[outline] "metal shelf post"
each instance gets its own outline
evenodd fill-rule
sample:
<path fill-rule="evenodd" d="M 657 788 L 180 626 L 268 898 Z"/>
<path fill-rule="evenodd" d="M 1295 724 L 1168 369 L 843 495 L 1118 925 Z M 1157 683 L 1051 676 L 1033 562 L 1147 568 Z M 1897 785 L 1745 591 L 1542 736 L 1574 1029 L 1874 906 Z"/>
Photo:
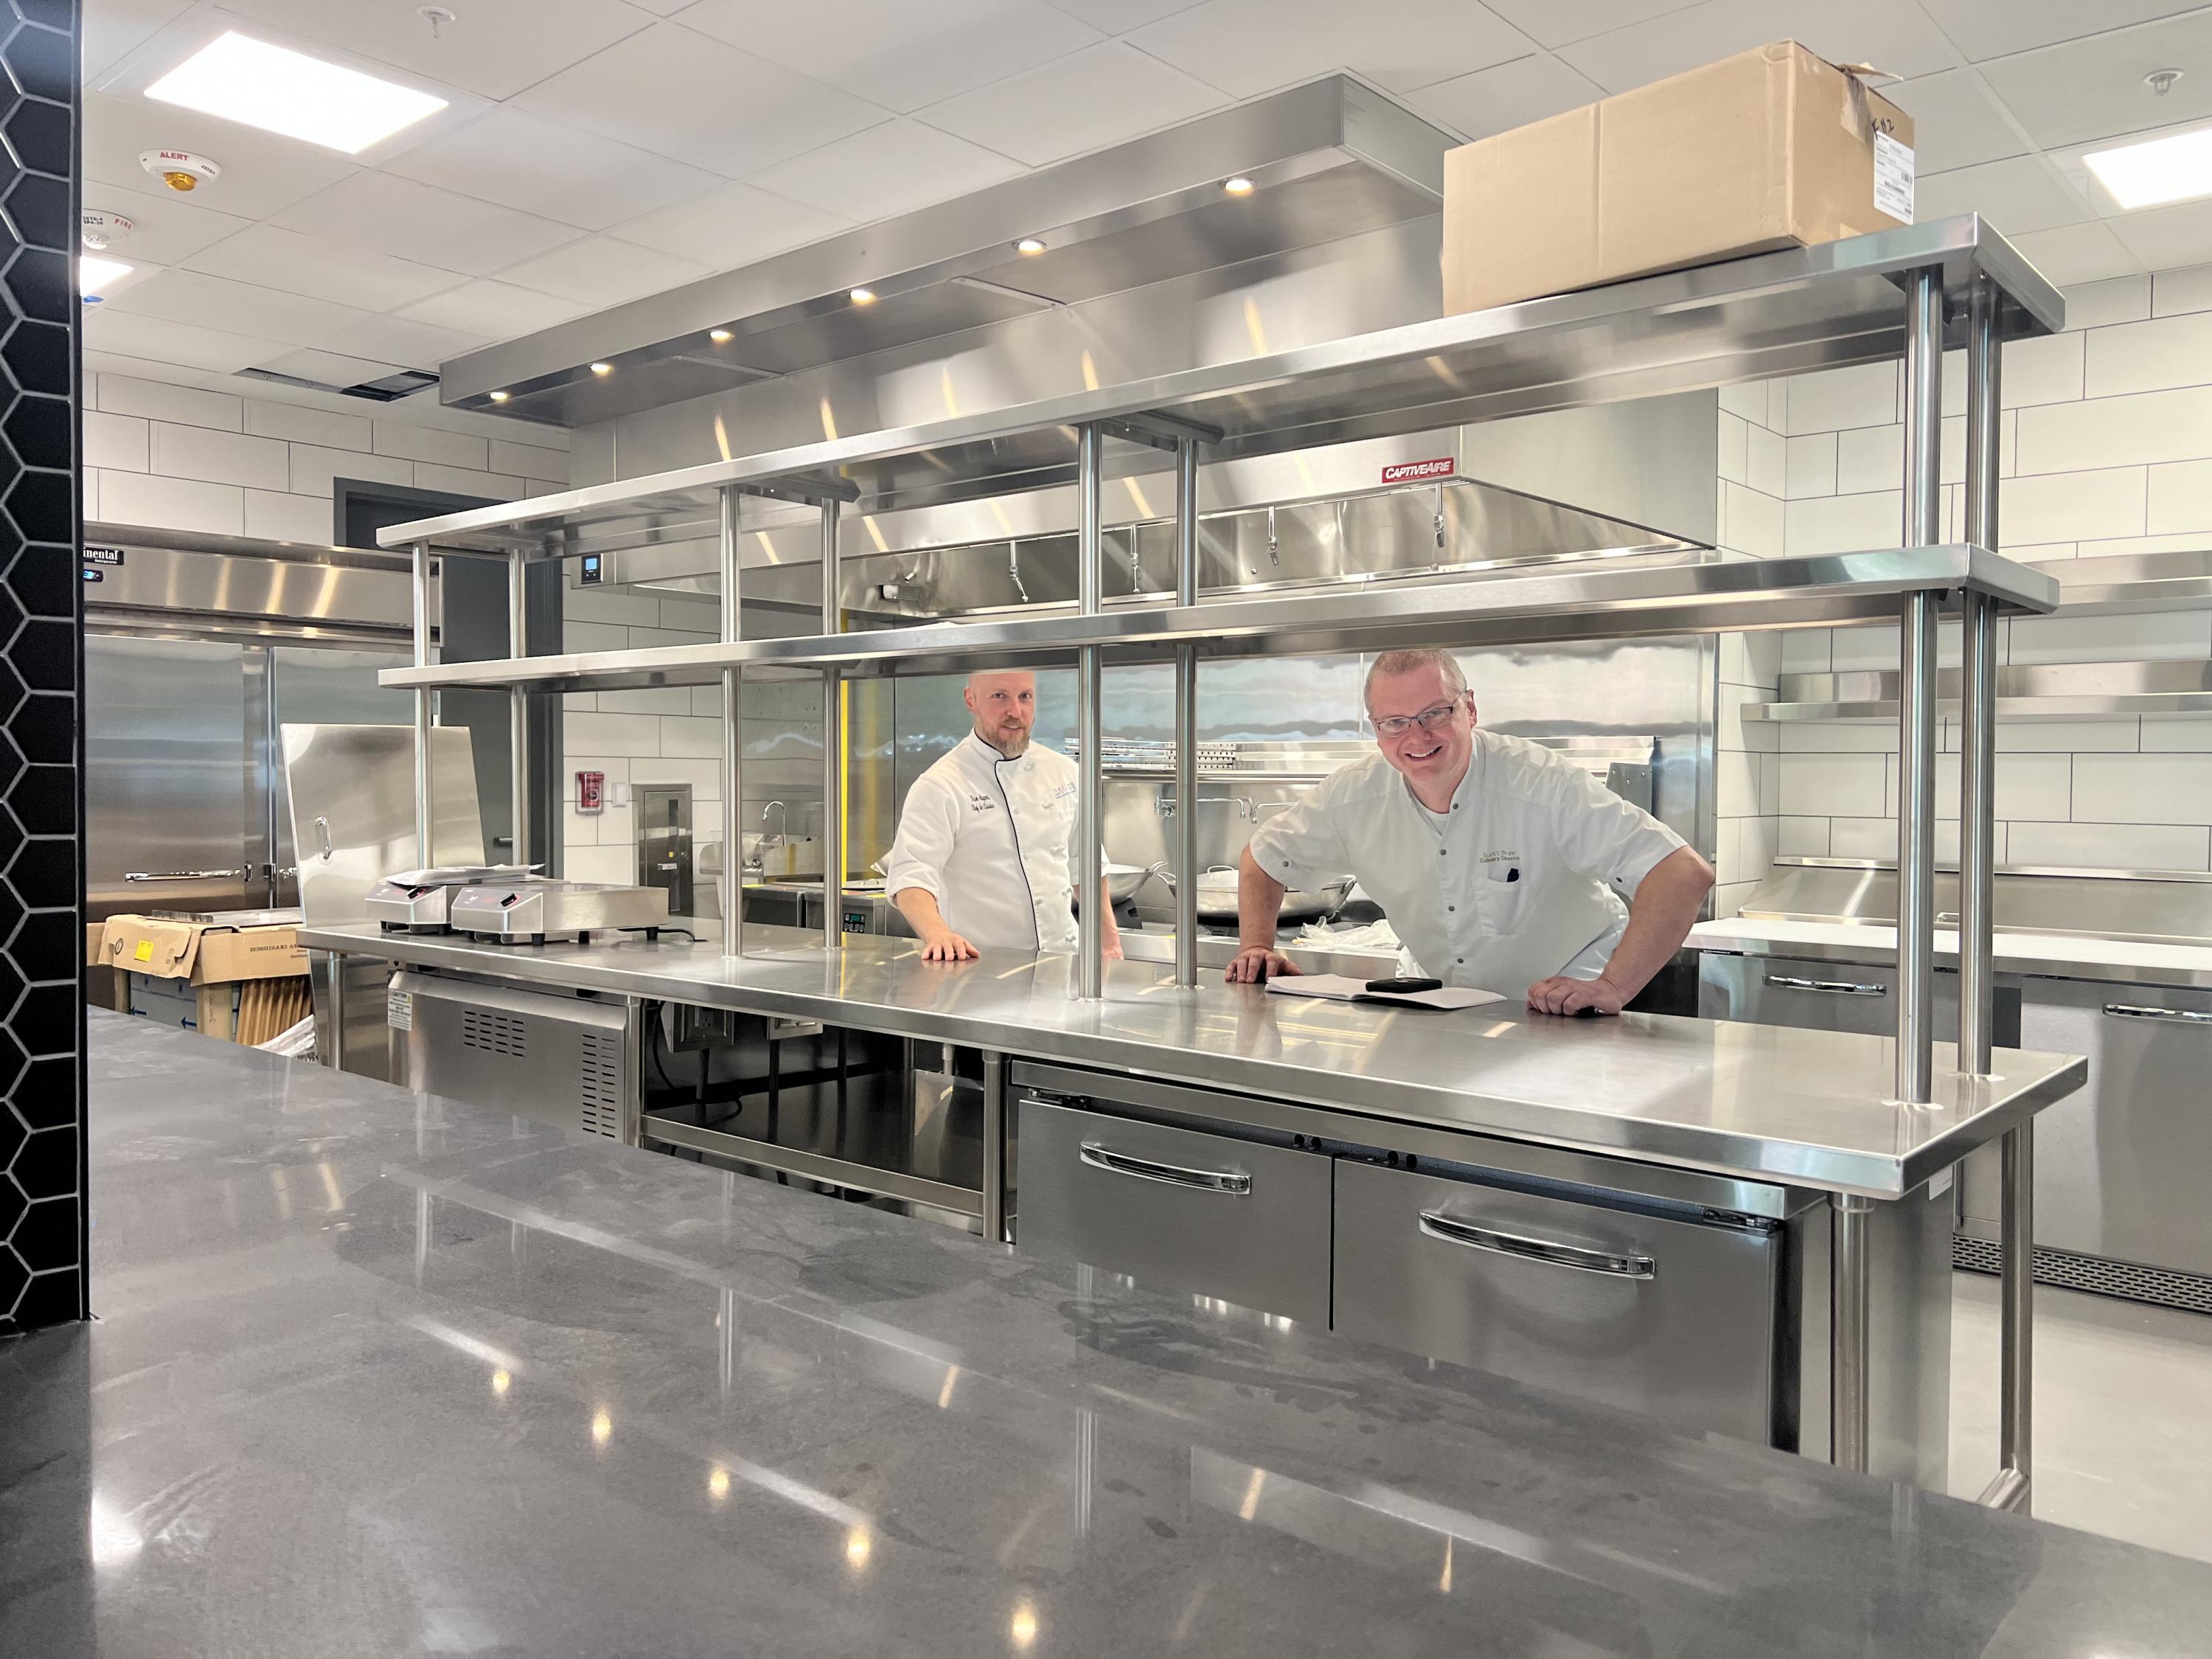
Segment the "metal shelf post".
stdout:
<path fill-rule="evenodd" d="M 432 841 L 433 808 L 430 745 L 434 690 L 418 686 L 414 692 L 414 747 L 415 821 L 418 867 L 429 867 L 437 860 Z M 426 668 L 430 663 L 429 577 L 430 553 L 428 541 L 416 541 L 412 547 L 412 618 L 415 665 Z"/>
<path fill-rule="evenodd" d="M 722 800 L 721 805 L 723 953 L 727 957 L 742 954 L 744 860 L 742 823 L 742 668 L 733 665 L 722 670 Z M 720 632 L 723 643 L 732 643 L 742 639 L 739 544 L 739 490 L 726 485 L 720 492 L 719 502 L 719 570 L 720 591 Z"/>
<path fill-rule="evenodd" d="M 1079 996 L 1093 1001 L 1103 997 L 1104 935 L 1103 848 L 1103 668 L 1100 647 L 1088 644 L 1079 650 L 1078 695 L 1080 766 L 1077 819 L 1080 841 L 1076 880 L 1080 914 L 1077 981 Z M 1094 422 L 1079 428 L 1078 543 L 1079 613 L 1087 618 L 1100 615 L 1103 598 L 1103 432 Z"/>
<path fill-rule="evenodd" d="M 1936 594 L 1923 589 L 1908 596 L 1904 605 L 1899 684 L 1899 901 L 1896 1098 L 1909 1103 L 1926 1103 L 1931 1097 L 1936 722 Z M 1924 268 L 1910 276 L 1904 375 L 1905 390 L 1904 545 L 1922 545 L 1941 535 L 1940 434 L 1942 301 L 1940 271 Z"/>
<path fill-rule="evenodd" d="M 1194 643 L 1182 643 L 1176 651 L 1175 868 L 1176 873 L 1175 983 L 1184 988 L 1196 986 L 1198 967 L 1198 901 L 1199 882 L 1197 822 L 1197 649 Z M 1176 453 L 1176 581 L 1177 606 L 1189 608 L 1197 605 L 1199 580 L 1198 444 L 1187 435 L 1177 440 Z"/>
<path fill-rule="evenodd" d="M 843 745 L 841 669 L 832 662 L 822 670 L 823 781 L 823 824 L 821 836 L 823 866 L 823 936 L 825 948 L 835 948 L 842 939 L 842 888 L 848 855 L 842 829 Z M 826 637 L 842 632 L 842 599 L 839 542 L 841 504 L 833 499 L 821 503 L 821 630 Z"/>
<path fill-rule="evenodd" d="M 533 854 L 529 821 L 530 797 L 530 763 L 528 738 L 529 692 L 519 685 L 509 692 L 510 741 L 511 844 L 512 860 L 518 865 L 529 865 Z M 516 549 L 507 560 L 508 655 L 515 659 L 527 656 L 526 564 L 523 552 Z"/>

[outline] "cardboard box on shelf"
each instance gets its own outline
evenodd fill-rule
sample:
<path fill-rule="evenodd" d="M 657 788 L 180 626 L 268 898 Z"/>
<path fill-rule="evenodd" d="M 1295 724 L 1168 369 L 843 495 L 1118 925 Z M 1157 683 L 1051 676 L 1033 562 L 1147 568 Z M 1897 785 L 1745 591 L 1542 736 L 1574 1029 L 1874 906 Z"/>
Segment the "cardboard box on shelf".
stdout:
<path fill-rule="evenodd" d="M 1468 312 L 1724 258 L 1831 240 L 1912 222 L 1914 126 L 1911 117 L 1867 86 L 1867 74 L 1828 64 L 1794 41 L 1780 41 L 1446 153 L 1443 269 L 1444 311 Z"/>

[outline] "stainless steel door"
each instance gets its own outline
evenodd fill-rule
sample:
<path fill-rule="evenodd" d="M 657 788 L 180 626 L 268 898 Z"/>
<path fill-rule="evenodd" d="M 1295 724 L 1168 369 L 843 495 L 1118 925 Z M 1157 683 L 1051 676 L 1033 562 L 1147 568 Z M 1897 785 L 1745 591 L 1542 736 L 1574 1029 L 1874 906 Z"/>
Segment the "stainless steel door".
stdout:
<path fill-rule="evenodd" d="M 692 831 L 692 793 L 690 785 L 641 785 L 637 792 L 637 879 L 639 885 L 661 888 L 667 891 L 671 916 L 691 916 L 694 869 L 694 845 Z"/>
<path fill-rule="evenodd" d="M 266 813 L 260 807 L 247 729 L 246 648 L 234 643 L 86 635 L 86 882 L 87 919 L 155 908 L 234 910 L 267 903 L 267 889 L 258 865 L 248 872 L 248 845 L 265 844 Z M 161 878 L 127 882 L 133 873 Z"/>
<path fill-rule="evenodd" d="M 1894 1033 L 1894 969 L 1826 961 L 1726 955 L 1707 951 L 1700 957 L 1700 1016 L 1705 1018 L 1876 1035 Z"/>
<path fill-rule="evenodd" d="M 2212 1206 L 2206 1200 L 2206 1176 L 2212 1163 L 2212 993 L 2168 988 L 2038 979 L 2022 981 L 2021 1046 L 2087 1055 L 2089 1086 L 2037 1117 L 2035 1232 L 2039 1245 L 2123 1261 L 2212 1275 Z M 1970 1165 L 1966 1206 L 1971 1219 L 1995 1218 L 1996 1194 L 1978 1164 Z"/>
<path fill-rule="evenodd" d="M 1018 1239 L 1020 1248 L 1128 1274 L 1146 1286 L 1184 1291 L 1325 1326 L 1329 1316 L 1330 1161 L 1323 1155 L 1104 1115 L 1025 1097 L 1018 1102 L 1019 1170 Z"/>
<path fill-rule="evenodd" d="M 1771 1231 L 1697 1223 L 1342 1158 L 1335 1161 L 1334 1328 L 1339 1333 L 1626 1408 L 1692 1431 L 1716 1431 L 1766 1443 L 1775 1434 L 1775 1370 L 1782 1283 L 1780 1241 Z"/>

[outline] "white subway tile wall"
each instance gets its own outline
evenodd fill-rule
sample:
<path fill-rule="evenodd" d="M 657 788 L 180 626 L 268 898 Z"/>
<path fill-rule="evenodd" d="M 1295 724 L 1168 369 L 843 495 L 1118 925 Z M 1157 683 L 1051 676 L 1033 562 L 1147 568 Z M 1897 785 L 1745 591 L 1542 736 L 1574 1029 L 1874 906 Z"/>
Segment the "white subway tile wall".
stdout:
<path fill-rule="evenodd" d="M 461 431 L 412 421 L 405 405 L 379 406 L 379 413 L 361 416 L 107 374 L 86 375 L 84 499 L 87 516 L 111 522 L 325 544 L 335 538 L 334 482 L 342 478 L 507 500 L 566 488 L 569 475 L 566 431 L 481 416 L 455 416 L 427 404 L 420 413 L 471 422 L 486 431 Z M 513 437 L 485 435 L 504 427 Z"/>
<path fill-rule="evenodd" d="M 2008 556 L 2039 561 L 2212 547 L 2212 266 L 2095 283 L 2069 291 L 2066 333 L 2007 348 L 2003 369 L 2000 533 Z M 2212 715 L 2000 721 L 1997 856 L 2014 864 L 2203 870 L 2212 866 Z M 1808 375 L 1723 396 L 1724 408 L 1775 410 L 1788 441 L 1783 551 L 1794 555 L 1896 544 L 1900 532 L 1902 440 L 1896 370 L 1881 366 Z M 1897 732 L 1889 724 L 1781 726 L 1772 847 L 1781 855 L 1894 858 Z M 2212 611 L 2177 610 L 2137 616 L 2015 619 L 2000 627 L 2000 662 L 2020 665 L 2154 659 L 2212 661 Z M 1895 629 L 1791 631 L 1778 641 L 1778 667 L 1784 675 L 1896 667 Z M 1956 856 L 1957 721 L 1947 719 L 1938 775 L 1939 857 Z M 1962 377 L 1955 352 L 1948 356 L 1943 478 L 1954 485 L 1963 477 Z M 1721 812 L 1744 796 L 1723 766 Z M 1956 629 L 1943 632 L 1942 661 L 1958 661 Z M 1960 507 L 1952 489 L 1947 534 L 1960 534 Z M 1740 825 L 1730 831 L 1740 858 L 1747 838 Z"/>

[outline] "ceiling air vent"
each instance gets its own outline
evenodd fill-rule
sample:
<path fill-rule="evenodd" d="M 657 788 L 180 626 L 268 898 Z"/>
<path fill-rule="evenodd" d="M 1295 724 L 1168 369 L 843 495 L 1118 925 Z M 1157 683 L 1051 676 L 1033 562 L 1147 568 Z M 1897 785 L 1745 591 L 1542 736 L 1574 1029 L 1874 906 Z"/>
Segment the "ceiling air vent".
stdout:
<path fill-rule="evenodd" d="M 392 402 L 436 386 L 440 378 L 434 373 L 410 369 L 375 380 L 350 386 L 341 386 L 259 368 L 249 368 L 240 371 L 241 376 L 307 389 L 380 402 Z"/>

